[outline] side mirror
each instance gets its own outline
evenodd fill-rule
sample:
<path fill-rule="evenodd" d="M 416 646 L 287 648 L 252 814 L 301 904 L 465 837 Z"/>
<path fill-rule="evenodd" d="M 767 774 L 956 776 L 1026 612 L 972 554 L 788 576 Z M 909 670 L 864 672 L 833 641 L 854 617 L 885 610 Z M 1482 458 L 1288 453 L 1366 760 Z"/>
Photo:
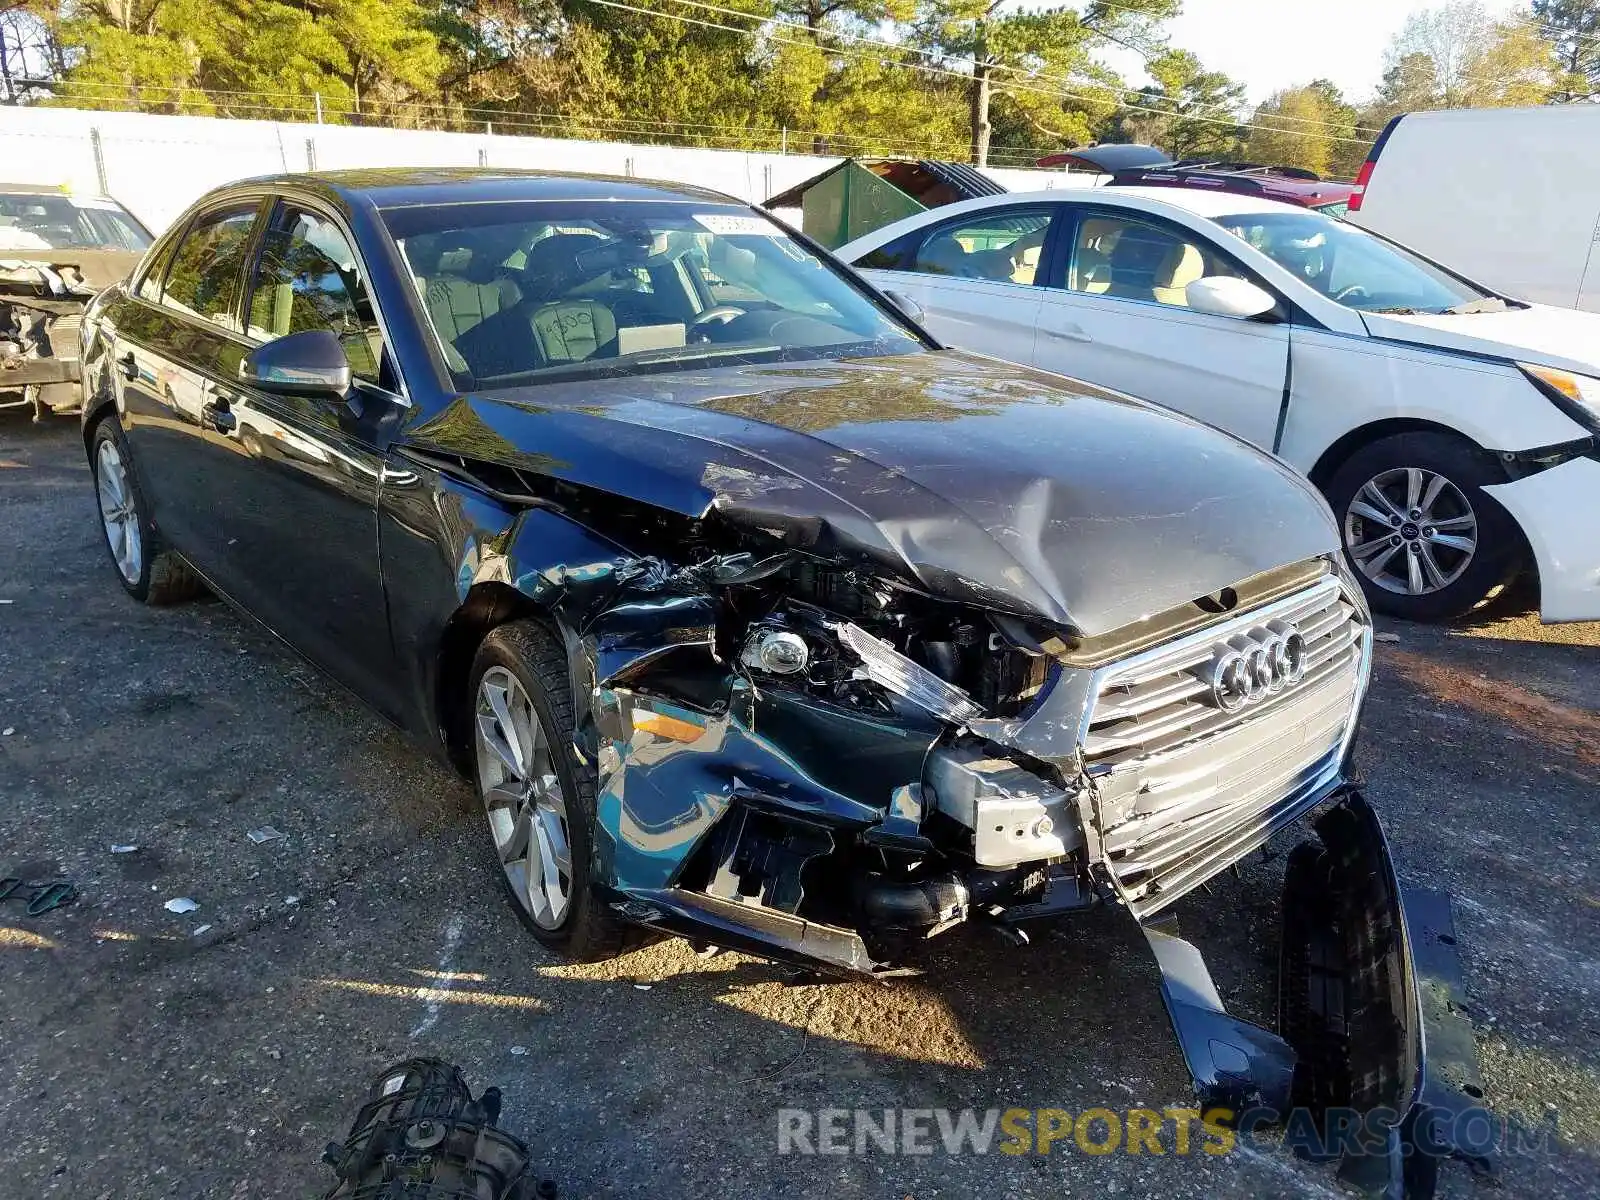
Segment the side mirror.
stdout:
<path fill-rule="evenodd" d="M 1185 290 L 1187 306 L 1192 310 L 1213 315 L 1237 318 L 1251 318 L 1261 316 L 1276 309 L 1276 299 L 1264 289 L 1244 279 L 1232 276 L 1210 276 L 1195 280 L 1188 284 Z"/>
<path fill-rule="evenodd" d="M 925 322 L 926 313 L 917 301 L 895 290 L 887 290 L 882 294 L 898 309 L 914 323 L 921 325 Z"/>
<path fill-rule="evenodd" d="M 349 393 L 352 383 L 351 369 L 338 336 L 329 330 L 309 330 L 287 335 L 251 350 L 241 361 L 239 370 L 241 381 L 264 391 L 287 395 L 317 396 L 342 399 Z"/>

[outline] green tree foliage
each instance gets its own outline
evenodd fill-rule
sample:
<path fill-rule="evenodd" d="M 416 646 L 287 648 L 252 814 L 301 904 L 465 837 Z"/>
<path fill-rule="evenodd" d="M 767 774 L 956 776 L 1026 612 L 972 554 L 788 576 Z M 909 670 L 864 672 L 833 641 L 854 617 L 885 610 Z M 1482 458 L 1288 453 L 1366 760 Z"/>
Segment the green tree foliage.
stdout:
<path fill-rule="evenodd" d="M 1555 47 L 1533 20 L 1520 16 L 1492 22 L 1479 0 L 1451 0 L 1441 6 L 1411 14 L 1393 41 L 1387 55 L 1385 82 L 1379 96 L 1395 111 L 1436 108 L 1517 106 L 1545 104 L 1556 94 L 1560 77 Z"/>
<path fill-rule="evenodd" d="M 414 101 L 432 98 L 444 60 L 416 0 L 318 0 L 292 4 L 283 0 L 77 0 L 62 9 L 61 38 L 73 55 L 62 96 L 71 103 L 128 105 L 160 111 L 207 113 L 226 116 L 306 117 L 307 98 L 320 92 L 329 112 L 400 124 L 415 123 Z"/>
<path fill-rule="evenodd" d="M 1175 158 L 1235 159 L 1241 156 L 1246 132 L 1237 116 L 1244 104 L 1245 88 L 1219 72 L 1205 70 L 1195 55 L 1185 50 L 1167 50 L 1150 60 L 1146 67 L 1155 82 L 1128 96 L 1107 130 L 1110 140 L 1148 143 L 1159 147 Z"/>
<path fill-rule="evenodd" d="M 1019 148 L 1024 155 L 1083 144 L 1116 115 L 1123 90 L 1120 80 L 1096 61 L 1095 52 L 1109 45 L 1130 46 L 1150 58 L 1162 47 L 1160 24 L 1178 12 L 1178 0 L 1095 0 L 1078 8 L 1004 9 L 1004 0 L 929 0 L 921 5 L 915 28 L 918 43 L 945 59 L 952 70 L 965 74 L 969 117 L 969 153 L 972 163 L 986 163 L 994 133 L 993 108 L 1003 107 L 1010 118 L 1009 127 L 1026 140 Z"/>
<path fill-rule="evenodd" d="M 35 102 L 39 90 L 14 78 L 25 70 L 52 77 L 55 103 L 305 121 L 319 109 L 325 121 L 482 129 L 652 142 L 965 158 L 1014 165 L 1093 141 L 1148 140 L 1181 157 L 1253 158 L 1349 176 L 1382 125 L 1395 112 L 1452 105 L 1536 104 L 1600 93 L 1600 0 L 1532 0 L 1533 8 L 1492 22 L 1476 0 L 1452 0 L 1410 17 L 1388 54 L 1378 93 L 1356 103 L 1324 79 L 1284 90 L 1245 116 L 1243 87 L 1167 42 L 1166 28 L 1181 0 L 814 0 L 0 0 L 0 100 Z M 1104 62 L 1113 49 L 1138 55 L 1150 80 L 1133 88 Z"/>
<path fill-rule="evenodd" d="M 1324 88 L 1314 84 L 1281 90 L 1255 109 L 1246 147 L 1246 155 L 1252 161 L 1268 164 L 1294 166 L 1324 175 L 1334 172 L 1336 139 L 1347 131 L 1353 136 L 1353 119 L 1347 124 Z"/>
<path fill-rule="evenodd" d="M 1530 19 L 1553 45 L 1560 73 L 1553 98 L 1559 102 L 1600 99 L 1600 0 L 1532 0 Z"/>

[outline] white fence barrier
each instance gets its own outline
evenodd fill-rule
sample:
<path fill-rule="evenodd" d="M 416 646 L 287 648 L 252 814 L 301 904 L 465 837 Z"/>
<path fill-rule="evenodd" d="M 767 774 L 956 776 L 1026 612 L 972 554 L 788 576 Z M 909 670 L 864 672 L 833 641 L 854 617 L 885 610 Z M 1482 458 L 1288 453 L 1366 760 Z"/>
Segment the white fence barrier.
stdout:
<path fill-rule="evenodd" d="M 112 195 L 158 233 L 208 188 L 249 176 L 322 169 L 388 166 L 477 166 L 531 168 L 651 178 L 710 187 L 755 203 L 821 172 L 839 158 L 501 135 L 454 133 L 49 108 L 0 108 L 0 181 L 67 185 L 79 191 Z M 1014 192 L 1089 184 L 1095 176 L 1051 171 L 988 169 L 986 173 Z"/>

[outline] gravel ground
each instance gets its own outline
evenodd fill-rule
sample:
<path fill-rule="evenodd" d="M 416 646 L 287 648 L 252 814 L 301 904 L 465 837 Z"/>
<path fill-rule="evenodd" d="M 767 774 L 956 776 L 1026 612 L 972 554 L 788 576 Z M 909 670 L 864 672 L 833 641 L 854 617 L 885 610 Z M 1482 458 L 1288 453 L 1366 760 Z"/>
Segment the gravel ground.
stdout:
<path fill-rule="evenodd" d="M 342 1137 L 371 1077 L 389 1061 L 426 1051 L 460 1061 L 473 1083 L 506 1088 L 505 1124 L 529 1139 L 566 1196 L 732 1197 L 1344 1196 L 1331 1172 L 1265 1147 L 1212 1155 L 1085 1154 L 1065 1143 L 1048 1156 L 778 1155 L 778 1109 L 1183 1107 L 1191 1096 L 1145 951 L 1130 922 L 1105 912 L 1044 933 L 1026 951 L 956 934 L 941 942 L 925 978 L 896 984 L 816 982 L 737 955 L 697 958 L 683 942 L 665 942 L 601 967 L 560 966 L 522 931 L 502 898 L 470 794 L 456 779 L 225 606 L 210 601 L 164 610 L 137 606 L 117 588 L 102 546 L 76 427 L 0 416 L 0 874 L 74 880 L 82 899 L 39 918 L 0 904 L 0 1196 L 183 1199 L 318 1196 L 331 1176 L 316 1161 L 326 1140 Z M 1394 840 L 1403 878 L 1452 893 L 1490 1106 L 1549 1138 L 1504 1163 L 1503 1195 L 1582 1198 L 1600 1194 L 1600 903 L 1591 864 L 1600 860 L 1600 625 L 1545 630 L 1510 603 L 1457 630 L 1387 625 L 1362 739 L 1364 772 Z M 1232 1009 L 1268 1019 L 1278 863 L 1264 862 L 1181 906 Z M 1441 1184 L 1445 1196 L 1488 1195 L 1488 1186 L 1451 1164 Z M 245 833 L 267 824 L 289 836 L 258 846 Z M 199 903 L 190 916 L 163 909 L 176 896 Z"/>

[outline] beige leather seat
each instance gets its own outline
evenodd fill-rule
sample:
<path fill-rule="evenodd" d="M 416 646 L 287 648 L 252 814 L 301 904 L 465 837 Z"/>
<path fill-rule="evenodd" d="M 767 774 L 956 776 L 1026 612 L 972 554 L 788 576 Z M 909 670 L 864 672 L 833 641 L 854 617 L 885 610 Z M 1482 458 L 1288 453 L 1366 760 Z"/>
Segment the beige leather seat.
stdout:
<path fill-rule="evenodd" d="M 1205 269 L 1203 255 L 1193 244 L 1179 243 L 1170 250 L 1157 272 L 1153 290 L 1155 298 L 1159 303 L 1187 307 L 1186 286 L 1203 276 Z"/>
<path fill-rule="evenodd" d="M 975 266 L 967 249 L 953 234 L 946 233 L 937 235 L 924 245 L 916 256 L 914 270 L 930 273 L 964 277 L 981 276 L 981 271 L 975 270 Z"/>
<path fill-rule="evenodd" d="M 436 255 L 417 278 L 418 287 L 434 327 L 447 346 L 453 347 L 460 337 L 486 319 L 516 304 L 521 296 L 516 284 L 502 273 L 488 255 L 468 246 L 440 246 Z"/>
<path fill-rule="evenodd" d="M 1122 221 L 1113 219 L 1087 218 L 1082 223 L 1069 286 L 1072 290 L 1089 294 L 1104 294 L 1110 289 L 1110 279 L 1108 246 L 1112 245 L 1123 227 Z"/>
<path fill-rule="evenodd" d="M 1030 285 L 1034 283 L 1042 250 L 1042 244 L 1027 245 L 1019 250 L 1012 248 L 1010 279 L 1015 283 Z"/>
<path fill-rule="evenodd" d="M 604 305 L 592 300 L 575 299 L 552 302 L 534 309 L 529 318 L 535 338 L 546 362 L 552 364 L 583 361 L 614 344 L 617 334 L 616 321 L 611 311 Z"/>
<path fill-rule="evenodd" d="M 1187 307 L 1185 290 L 1188 283 L 1201 277 L 1204 271 L 1204 258 L 1196 247 L 1162 231 L 1138 225 L 1128 225 L 1120 234 L 1110 252 L 1109 265 L 1110 283 L 1104 295 Z"/>

